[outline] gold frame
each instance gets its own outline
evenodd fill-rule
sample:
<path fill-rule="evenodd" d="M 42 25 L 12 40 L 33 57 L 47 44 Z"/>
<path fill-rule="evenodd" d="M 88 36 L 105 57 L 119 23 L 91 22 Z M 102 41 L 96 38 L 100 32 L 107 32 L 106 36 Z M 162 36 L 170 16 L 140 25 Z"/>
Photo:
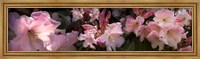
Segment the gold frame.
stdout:
<path fill-rule="evenodd" d="M 71 0 L 67 1 L 61 0 L 62 1 L 52 0 L 45 0 L 41 1 L 37 0 L 33 0 L 31 1 L 27 0 L 21 1 L 23 0 L 2 0 L 4 1 L 0 1 L 1 6 L 0 6 L 2 9 L 0 13 L 1 16 L 0 17 L 2 20 L 0 20 L 0 22 L 3 22 L 0 26 L 2 29 L 0 32 L 2 32 L 2 34 L 0 35 L 2 44 L 0 44 L 0 48 L 3 50 L 0 49 L 0 56 L 2 56 L 2 58 L 6 58 L 10 59 L 15 58 L 19 59 L 24 58 L 39 58 L 36 56 L 39 56 L 43 58 L 85 58 L 94 58 L 98 57 L 105 58 L 122 58 L 131 59 L 135 57 L 138 59 L 143 58 L 178 58 L 182 59 L 184 58 L 189 59 L 193 59 L 200 58 L 200 52 L 198 52 L 200 47 L 198 47 L 200 40 L 197 39 L 200 38 L 200 37 L 198 32 L 200 31 L 199 28 L 199 26 L 197 26 L 199 21 L 196 19 L 199 19 L 199 12 L 197 12 L 199 9 L 199 2 L 198 0 L 176 1 L 172 0 L 164 1 L 160 2 L 159 0 L 154 0 L 150 2 L 151 1 L 145 0 L 137 1 L 125 0 L 127 1 L 119 0 L 114 0 L 116 1 L 108 0 L 103 0 L 99 1 L 91 0 L 93 1 L 85 0 L 79 1 Z M 28 8 L 32 8 L 36 7 L 43 8 L 52 8 L 50 7 L 57 8 L 66 8 L 79 7 L 83 8 L 88 7 L 109 8 L 110 7 L 114 8 L 118 8 L 122 7 L 124 8 L 137 7 L 154 7 L 152 8 L 165 7 L 169 8 L 177 7 L 181 7 L 185 8 L 190 7 L 193 9 L 193 20 L 195 21 L 192 21 L 193 27 L 192 25 L 193 32 L 192 30 L 193 42 L 193 50 L 192 52 L 188 52 L 170 51 L 117 51 L 111 52 L 107 51 L 103 52 L 97 51 L 92 52 L 88 51 L 58 51 L 50 52 L 46 51 L 38 52 L 29 51 L 25 52 L 13 51 L 7 51 L 7 36 L 6 38 L 7 32 L 7 9 L 10 8 L 21 8 L 19 7 Z"/>

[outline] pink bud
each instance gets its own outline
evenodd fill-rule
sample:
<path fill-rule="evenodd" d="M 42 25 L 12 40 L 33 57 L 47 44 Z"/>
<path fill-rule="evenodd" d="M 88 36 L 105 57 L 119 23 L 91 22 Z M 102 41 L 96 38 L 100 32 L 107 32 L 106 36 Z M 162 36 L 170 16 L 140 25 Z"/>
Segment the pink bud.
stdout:
<path fill-rule="evenodd" d="M 192 37 L 187 38 L 185 41 L 187 46 L 188 45 L 191 43 L 192 43 Z"/>
<path fill-rule="evenodd" d="M 155 13 L 151 11 L 150 11 L 148 12 L 143 15 L 144 19 L 146 19 L 153 15 Z"/>

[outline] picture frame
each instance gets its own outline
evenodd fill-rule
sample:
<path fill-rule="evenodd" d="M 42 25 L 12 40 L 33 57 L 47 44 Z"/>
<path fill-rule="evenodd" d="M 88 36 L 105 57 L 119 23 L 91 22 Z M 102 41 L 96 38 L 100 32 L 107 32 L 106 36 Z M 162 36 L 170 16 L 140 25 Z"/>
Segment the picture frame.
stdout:
<path fill-rule="evenodd" d="M 113 0 L 115 1 L 109 0 L 93 1 L 85 0 L 79 1 L 69 0 L 67 1 L 63 0 L 59 1 L 53 0 L 45 0 L 41 1 L 37 0 L 31 0 L 33 1 L 26 0 L 24 1 L 20 0 L 14 1 L 16 0 L 2 0 L 4 1 L 0 1 L 1 3 L 1 14 L 0 18 L 2 19 L 0 22 L 2 22 L 1 26 L 2 30 L 1 29 L 2 33 L 0 36 L 1 38 L 0 42 L 2 42 L 0 45 L 1 49 L 0 50 L 1 53 L 0 54 L 1 55 L 3 59 L 11 59 L 16 58 L 14 59 L 29 58 L 34 59 L 38 58 L 51 59 L 57 58 L 61 59 L 66 58 L 72 58 L 76 59 L 81 58 L 90 59 L 95 58 L 100 59 L 104 58 L 107 59 L 118 58 L 133 59 L 131 58 L 144 59 L 164 58 L 169 59 L 169 58 L 184 59 L 199 59 L 200 57 L 198 50 L 199 52 L 200 50 L 198 46 L 200 41 L 200 40 L 197 39 L 200 38 L 198 31 L 199 32 L 200 31 L 199 28 L 198 20 L 200 16 L 199 15 L 199 0 L 178 1 L 169 0 L 167 1 L 160 1 L 156 0 L 150 1 L 143 0 L 137 1 L 125 0 L 127 1 L 119 0 Z M 34 7 L 39 8 L 85 8 L 89 7 L 94 8 L 92 7 L 103 8 L 130 8 L 135 7 L 133 8 L 139 7 L 146 8 L 144 7 L 153 8 L 158 8 L 162 7 L 167 8 L 171 7 L 174 8 L 188 8 L 186 7 L 192 8 L 192 19 L 195 21 L 192 21 L 192 34 L 193 42 L 192 44 L 193 48 L 192 52 L 190 51 L 55 51 L 51 52 L 47 51 L 27 51 L 23 52 L 17 51 L 8 51 L 8 46 L 7 42 L 8 36 L 7 38 L 8 32 L 7 34 L 8 20 L 7 22 L 8 16 L 8 8 L 36 8 Z"/>

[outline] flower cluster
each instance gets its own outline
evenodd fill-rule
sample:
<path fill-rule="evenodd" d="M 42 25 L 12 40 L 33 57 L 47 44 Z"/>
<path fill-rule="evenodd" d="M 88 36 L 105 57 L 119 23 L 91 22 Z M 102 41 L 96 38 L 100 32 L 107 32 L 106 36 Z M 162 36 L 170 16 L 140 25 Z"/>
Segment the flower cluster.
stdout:
<path fill-rule="evenodd" d="M 83 45 L 85 48 L 89 46 L 90 48 L 95 49 L 96 49 L 95 46 L 92 45 L 95 44 L 97 45 L 97 42 L 105 44 L 106 47 L 108 51 L 116 50 L 116 47 L 120 47 L 124 42 L 124 38 L 121 36 L 123 33 L 122 28 L 121 30 L 122 26 L 120 22 L 118 22 L 110 24 L 108 24 L 108 21 L 111 15 L 110 10 L 107 14 L 105 18 L 106 11 L 105 13 L 105 8 L 100 14 L 99 19 L 98 19 L 100 24 L 99 25 L 101 26 L 87 24 L 83 24 L 82 27 L 85 29 L 84 34 L 80 34 L 79 40 L 84 40 L 85 42 L 84 41 Z M 97 13 L 92 13 L 94 14 L 90 14 L 93 15 Z M 100 29 L 97 28 L 99 27 Z"/>
<path fill-rule="evenodd" d="M 159 50 L 166 51 L 170 50 L 181 51 L 192 51 L 192 38 L 191 34 L 192 20 L 192 13 L 191 9 L 183 8 L 131 8 L 133 9 L 127 8 L 128 9 L 122 8 L 113 8 L 109 9 L 95 8 L 74 8 L 68 10 L 71 12 L 65 12 L 68 14 L 63 14 L 63 12 L 59 13 L 60 12 L 54 12 L 51 14 L 45 11 L 41 11 L 38 9 L 32 13 L 30 17 L 24 15 L 20 16 L 17 12 L 9 12 L 9 26 L 8 24 L 9 32 L 9 50 L 12 51 L 40 51 L 38 50 L 44 51 L 48 50 L 49 51 L 69 51 L 67 50 L 96 51 L 117 51 L 137 50 L 154 51 Z"/>

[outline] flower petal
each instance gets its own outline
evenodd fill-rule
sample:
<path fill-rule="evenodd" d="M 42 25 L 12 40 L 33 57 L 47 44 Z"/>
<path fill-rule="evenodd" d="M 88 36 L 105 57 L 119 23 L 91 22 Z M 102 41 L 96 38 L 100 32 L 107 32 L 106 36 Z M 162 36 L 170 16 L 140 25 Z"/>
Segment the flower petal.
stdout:
<path fill-rule="evenodd" d="M 136 19 L 140 26 L 141 25 L 144 23 L 144 18 L 140 16 L 137 16 Z"/>
<path fill-rule="evenodd" d="M 52 34 L 49 36 L 51 40 L 51 49 L 49 49 L 47 50 L 54 51 L 55 51 L 59 49 L 63 44 L 67 42 L 68 38 L 64 35 L 58 35 Z"/>
<path fill-rule="evenodd" d="M 31 19 L 29 17 L 25 16 L 22 16 L 17 20 L 16 27 L 15 31 L 16 29 L 15 33 L 18 35 L 19 34 L 24 34 L 25 32 L 25 35 L 28 31 L 29 29 L 30 31 L 31 25 Z"/>
<path fill-rule="evenodd" d="M 67 33 L 66 35 L 68 39 L 67 41 L 67 45 L 70 46 L 71 46 L 78 41 L 78 36 L 79 32 L 77 31 L 72 31 L 71 33 Z"/>
<path fill-rule="evenodd" d="M 80 10 L 77 8 L 73 8 L 72 12 L 71 10 L 73 16 L 72 21 L 73 22 L 79 21 L 78 20 L 83 18 L 84 11 L 82 9 Z"/>
<path fill-rule="evenodd" d="M 189 45 L 189 46 L 184 47 L 179 49 L 179 51 L 192 51 L 192 46 Z"/>
<path fill-rule="evenodd" d="M 41 51 L 45 51 L 48 50 L 44 47 L 43 46 L 43 42 L 38 39 L 35 40 L 35 42 L 32 42 L 31 41 L 27 35 L 18 35 L 17 37 L 12 40 L 11 41 L 9 44 L 9 51 L 35 51 L 39 50 Z M 34 43 L 36 43 L 36 46 L 38 47 L 34 47 Z"/>
<path fill-rule="evenodd" d="M 82 27 L 87 30 L 94 29 L 95 29 L 95 27 L 91 25 L 87 24 L 83 24 Z"/>
<path fill-rule="evenodd" d="M 17 20 L 21 17 L 20 16 L 17 12 L 9 12 L 8 15 L 9 16 L 8 19 L 8 25 L 9 23 L 8 27 L 13 31 L 16 29 L 14 28 L 16 25 Z"/>

